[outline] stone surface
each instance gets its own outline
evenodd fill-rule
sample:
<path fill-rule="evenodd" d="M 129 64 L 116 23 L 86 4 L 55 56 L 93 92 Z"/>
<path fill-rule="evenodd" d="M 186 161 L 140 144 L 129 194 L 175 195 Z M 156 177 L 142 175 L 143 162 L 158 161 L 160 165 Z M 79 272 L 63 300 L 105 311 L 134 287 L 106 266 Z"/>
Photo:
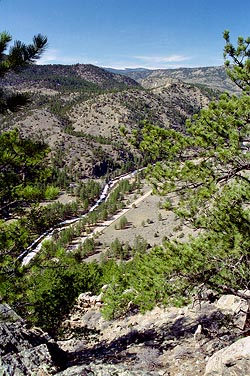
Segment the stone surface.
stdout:
<path fill-rule="evenodd" d="M 23 320 L 19 321 L 11 322 L 0 322 L 0 376 L 21 376 L 25 375 L 40 376 L 50 375 L 56 372 L 59 368 L 62 355 L 62 351 L 58 347 L 56 343 L 45 333 L 38 329 L 30 329 L 26 328 Z"/>
<path fill-rule="evenodd" d="M 141 370 L 137 370 L 135 371 L 129 370 L 124 366 L 118 366 L 106 364 L 90 364 L 87 366 L 75 366 L 65 370 L 65 371 L 56 374 L 55 376 L 139 376 L 154 375 L 150 372 L 151 371 L 147 372 Z"/>
<path fill-rule="evenodd" d="M 56 371 L 52 361 L 51 356 L 45 343 L 40 345 L 20 352 L 16 354 L 10 353 L 2 358 L 2 365 L 0 368 L 0 375 L 1 373 L 1 367 L 5 370 L 6 375 L 42 375 L 50 375 L 52 371 Z"/>
<path fill-rule="evenodd" d="M 219 310 L 226 314 L 231 315 L 234 317 L 234 322 L 237 327 L 241 329 L 243 329 L 245 324 L 248 310 L 248 305 L 247 301 L 240 298 L 240 297 L 229 294 L 228 295 L 224 295 L 220 297 L 216 304 Z"/>
<path fill-rule="evenodd" d="M 228 347 L 220 350 L 213 355 L 208 361 L 206 367 L 206 371 L 204 376 L 250 376 L 250 337 L 246 337 L 239 340 L 234 343 Z"/>
<path fill-rule="evenodd" d="M 8 304 L 0 304 L 0 322 L 9 321 L 13 322 L 15 321 L 24 322 L 24 320 L 18 315 L 17 314 Z"/>
<path fill-rule="evenodd" d="M 80 295 L 70 316 L 65 322 L 65 340 L 59 343 L 69 355 L 69 360 L 72 356 L 74 366 L 80 361 L 90 363 L 94 359 L 102 363 L 111 362 L 126 364 L 128 372 L 142 372 L 146 375 L 157 375 L 164 374 L 174 376 L 192 376 L 204 373 L 207 360 L 215 352 L 231 344 L 240 335 L 241 329 L 234 327 L 240 312 L 239 307 L 243 307 L 245 303 L 242 299 L 223 297 L 220 301 L 200 300 L 184 308 L 171 307 L 167 308 L 156 307 L 151 311 L 144 314 L 131 314 L 123 318 L 108 322 L 101 317 L 100 310 L 101 298 L 93 297 L 89 293 Z M 114 375 L 122 375 L 124 370 L 119 370 Z M 233 299 L 235 306 L 231 305 Z M 98 371 L 95 375 L 99 375 Z"/>
<path fill-rule="evenodd" d="M 230 295 L 224 296 L 217 300 L 211 299 L 195 301 L 184 308 L 168 307 L 156 307 L 151 311 L 142 314 L 131 311 L 127 316 L 111 321 L 104 320 L 101 315 L 102 296 L 93 296 L 90 292 L 79 295 L 75 306 L 62 326 L 64 334 L 60 341 L 55 342 L 48 335 L 37 328 L 27 329 L 24 321 L 6 322 L 0 322 L 0 376 L 47 376 L 51 375 L 64 376 L 110 376 L 132 376 L 136 375 L 149 376 L 194 376 L 198 375 L 215 376 L 246 376 L 249 368 L 250 337 L 237 341 L 242 335 L 242 331 L 238 324 L 239 316 L 242 321 L 246 316 L 241 316 L 246 307 L 246 301 Z"/>

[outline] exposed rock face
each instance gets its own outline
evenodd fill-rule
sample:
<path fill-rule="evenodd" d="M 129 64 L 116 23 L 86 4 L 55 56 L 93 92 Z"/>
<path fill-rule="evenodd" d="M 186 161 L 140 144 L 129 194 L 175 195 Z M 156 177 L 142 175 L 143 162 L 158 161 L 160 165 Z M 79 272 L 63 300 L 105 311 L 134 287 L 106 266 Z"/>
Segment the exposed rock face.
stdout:
<path fill-rule="evenodd" d="M 205 376 L 250 376 L 250 337 L 246 337 L 237 341 L 228 347 L 217 352 L 210 358 L 207 364 L 206 369 Z"/>
<path fill-rule="evenodd" d="M 164 308 L 158 307 L 145 314 L 136 313 L 131 311 L 130 315 L 114 321 L 107 321 L 102 318 L 100 311 L 102 304 L 102 294 L 95 296 L 88 292 L 80 295 L 70 316 L 63 324 L 65 334 L 63 338 L 56 343 L 49 336 L 38 329 L 27 329 L 23 321 L 9 322 L 0 322 L 0 376 L 40 375 L 73 376 L 132 376 L 136 375 L 147 376 L 158 376 L 162 375 L 175 376 L 196 376 L 200 375 L 209 376 L 249 376 L 250 348 L 250 337 L 238 340 L 242 333 L 243 324 L 246 320 L 248 307 L 246 301 L 232 295 L 223 296 L 218 300 L 212 299 L 204 301 L 200 300 L 184 308 Z"/>
<path fill-rule="evenodd" d="M 8 304 L 0 304 L 0 322 L 3 321 L 9 322 L 8 321 L 12 322 L 16 321 L 23 322 L 25 321 L 18 315 L 16 313 Z"/>
<path fill-rule="evenodd" d="M 225 314 L 231 315 L 235 317 L 234 322 L 237 327 L 243 330 L 246 320 L 246 313 L 248 310 L 248 304 L 246 300 L 244 300 L 237 296 L 231 295 L 233 294 L 227 294 L 229 295 L 224 295 L 220 297 L 216 304 L 217 308 L 219 309 Z"/>
<path fill-rule="evenodd" d="M 27 329 L 23 320 L 19 320 L 18 316 L 6 305 L 0 305 L 1 319 L 10 320 L 13 322 L 7 321 L 0 321 L 0 376 L 33 375 L 49 375 L 55 373 L 59 368 L 59 364 L 62 363 L 62 355 L 63 353 L 58 347 L 54 340 L 50 338 L 47 334 L 38 329 Z"/>
<path fill-rule="evenodd" d="M 0 369 L 0 373 L 7 376 L 12 375 L 50 375 L 54 371 L 55 373 L 56 369 L 53 364 L 50 354 L 46 345 L 42 344 L 32 349 L 32 348 L 18 352 L 18 354 L 9 353 L 1 359 Z"/>
<path fill-rule="evenodd" d="M 247 302 L 230 294 L 212 302 L 201 301 L 184 308 L 157 308 L 145 314 L 135 314 L 110 322 L 105 321 L 100 314 L 101 297 L 92 296 L 88 293 L 81 294 L 70 317 L 64 324 L 68 333 L 65 338 L 60 344 L 64 350 L 68 352 L 70 363 L 76 367 L 74 370 L 76 375 L 142 375 L 194 376 L 204 374 L 207 361 L 215 352 L 224 348 L 236 340 L 241 333 L 241 328 L 237 325 L 246 321 Z M 71 370 L 67 369 L 61 375 L 71 375 Z M 82 363 L 81 368 L 78 363 Z"/>
<path fill-rule="evenodd" d="M 141 375 L 142 376 L 150 375 L 152 374 L 144 371 L 137 370 L 135 371 L 127 370 L 125 366 L 114 365 L 106 364 L 91 364 L 88 366 L 75 366 L 65 370 L 55 375 L 58 376 L 111 376 L 137 376 Z M 162 373 L 158 373 L 159 376 Z"/>

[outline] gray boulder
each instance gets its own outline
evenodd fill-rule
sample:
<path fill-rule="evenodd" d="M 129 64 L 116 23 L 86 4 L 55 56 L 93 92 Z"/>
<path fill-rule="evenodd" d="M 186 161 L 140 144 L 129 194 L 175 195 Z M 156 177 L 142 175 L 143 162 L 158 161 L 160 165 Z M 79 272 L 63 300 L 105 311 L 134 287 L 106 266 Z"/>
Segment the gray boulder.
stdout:
<path fill-rule="evenodd" d="M 205 376 L 250 376 L 250 337 L 240 339 L 231 345 L 215 353 L 208 361 L 205 372 Z"/>
<path fill-rule="evenodd" d="M 157 374 L 146 371 L 147 372 L 138 370 L 134 371 L 127 369 L 128 367 L 125 365 L 98 364 L 92 363 L 87 366 L 86 365 L 82 366 L 74 366 L 65 370 L 62 372 L 56 374 L 55 376 L 148 376 L 152 375 L 153 376 L 159 375 L 162 373 L 157 373 Z"/>
<path fill-rule="evenodd" d="M 28 329 L 23 321 L 16 321 L 14 322 L 0 322 L 0 376 L 8 376 L 39 375 L 43 376 L 53 374 L 60 368 L 61 359 L 63 359 L 64 353 L 59 349 L 57 344 L 45 333 L 38 329 Z"/>
<path fill-rule="evenodd" d="M 18 376 L 31 375 L 29 376 L 38 375 L 50 375 L 56 371 L 56 369 L 53 365 L 52 359 L 47 347 L 44 343 L 31 349 L 24 350 L 16 354 L 10 353 L 1 358 L 0 359 L 0 375 L 7 376 Z"/>
<path fill-rule="evenodd" d="M 243 330 L 246 321 L 248 309 L 248 304 L 247 300 L 245 300 L 237 296 L 231 294 L 227 294 L 220 297 L 216 304 L 217 307 L 222 313 L 233 316 L 234 325 L 240 329 Z"/>
<path fill-rule="evenodd" d="M 0 322 L 12 322 L 16 321 L 23 322 L 25 321 L 7 304 L 0 304 Z"/>

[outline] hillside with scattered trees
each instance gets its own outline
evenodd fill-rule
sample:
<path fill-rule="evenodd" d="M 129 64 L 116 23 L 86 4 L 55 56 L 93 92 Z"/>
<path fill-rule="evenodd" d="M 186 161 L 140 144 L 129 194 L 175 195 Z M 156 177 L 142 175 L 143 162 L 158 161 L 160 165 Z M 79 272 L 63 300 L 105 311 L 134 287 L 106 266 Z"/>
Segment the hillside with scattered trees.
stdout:
<path fill-rule="evenodd" d="M 4 53 L 12 37 L 6 33 L 0 34 L 1 119 L 0 148 L 0 291 L 1 303 L 10 305 L 31 326 L 38 326 L 58 340 L 68 333 L 64 325 L 75 306 L 76 300 L 82 293 L 99 295 L 102 317 L 109 322 L 164 307 L 180 307 L 191 302 L 194 295 L 200 297 L 204 289 L 217 297 L 226 292 L 246 301 L 245 314 L 249 312 L 250 240 L 250 39 L 239 37 L 237 45 L 231 43 L 229 31 L 224 31 L 225 44 L 224 53 L 226 71 L 230 80 L 239 87 L 240 94 L 219 93 L 203 87 L 169 78 L 162 87 L 144 89 L 131 79 L 115 75 L 97 67 L 76 65 L 72 66 L 41 67 L 33 65 L 47 46 L 47 38 L 39 34 L 29 46 L 16 41 L 6 57 Z M 122 244 L 117 237 L 110 246 L 110 252 L 96 260 L 86 260 L 100 245 L 97 238 L 88 234 L 134 201 L 128 199 L 135 194 L 142 195 L 145 174 L 155 193 L 167 199 L 161 208 L 175 215 L 181 225 L 187 225 L 193 234 L 187 239 L 165 237 L 162 244 L 150 245 L 138 235 L 134 244 Z M 111 347 L 128 349 L 131 343 L 145 343 L 153 350 L 152 338 L 159 339 L 149 322 L 148 332 L 142 335 L 132 330 Z M 138 169 L 141 173 L 127 180 L 117 180 L 107 196 L 91 211 L 91 207 L 99 198 L 103 188 L 112 178 Z M 27 264 L 22 263 L 30 244 L 54 228 L 53 236 L 45 239 L 38 254 Z M 224 334 L 231 317 L 224 317 L 218 327 L 231 343 L 250 330 L 246 322 L 235 336 Z M 115 232 L 123 231 L 132 225 L 124 215 L 116 227 Z M 104 347 L 104 342 L 99 340 L 89 353 L 92 358 Z M 209 327 L 204 314 L 195 321 L 203 324 L 211 337 L 214 329 Z M 79 360 L 80 350 L 67 358 L 70 366 Z M 64 204 L 56 199 L 63 193 L 73 199 Z M 78 329 L 74 334 L 92 336 L 86 327 Z M 62 221 L 80 217 L 75 224 L 63 227 Z M 86 241 L 76 248 L 71 247 L 75 240 L 84 237 Z M 177 323 L 168 331 L 175 338 Z M 150 226 L 149 219 L 140 226 Z M 186 329 L 184 323 L 180 338 Z"/>

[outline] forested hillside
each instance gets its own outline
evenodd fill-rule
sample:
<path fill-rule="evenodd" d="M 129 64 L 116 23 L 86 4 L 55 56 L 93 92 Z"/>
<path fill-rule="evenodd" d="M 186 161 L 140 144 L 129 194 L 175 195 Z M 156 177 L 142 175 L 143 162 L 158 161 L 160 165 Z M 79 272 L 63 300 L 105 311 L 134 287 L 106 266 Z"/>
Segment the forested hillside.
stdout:
<path fill-rule="evenodd" d="M 76 64 L 74 65 L 32 65 L 17 74 L 13 74 L 13 72 L 9 72 L 5 79 L 1 81 L 1 86 L 9 85 L 19 89 L 35 90 L 48 88 L 57 91 L 77 91 L 81 90 L 88 91 L 98 91 L 102 89 L 120 89 L 128 87 L 140 86 L 137 82 L 125 76 L 117 74 L 113 74 L 93 65 Z"/>
<path fill-rule="evenodd" d="M 240 95 L 223 94 L 219 96 L 217 91 L 170 78 L 162 85 L 145 89 L 130 79 L 108 73 L 103 69 L 87 65 L 41 67 L 32 65 L 46 47 L 47 39 L 39 35 L 30 46 L 16 44 L 16 53 L 0 60 L 0 74 L 2 78 L 0 152 L 0 295 L 2 303 L 8 304 L 31 325 L 38 326 L 57 339 L 67 335 L 66 322 L 80 294 L 97 294 L 102 315 L 107 321 L 146 312 L 156 307 L 179 306 L 190 303 L 194 295 L 200 297 L 204 290 L 215 299 L 223 293 L 233 294 L 246 302 L 244 317 L 249 313 L 250 182 L 249 178 L 250 158 L 250 39 L 239 38 L 236 47 L 231 43 L 229 34 L 226 30 L 224 52 L 227 75 L 239 88 Z M 134 243 L 121 243 L 117 237 L 108 247 L 110 251 L 105 254 L 100 251 L 102 245 L 94 230 L 108 220 L 123 209 L 137 209 L 138 196 L 149 196 L 151 191 L 144 192 L 146 175 L 154 193 L 162 195 L 167 202 L 160 202 L 167 215 L 174 215 L 180 227 L 187 225 L 193 234 L 190 238 L 165 236 L 161 244 L 149 244 L 139 234 Z M 133 340 L 148 345 L 152 351 L 159 338 L 149 322 L 148 331 L 141 335 L 132 330 L 111 347 L 128 349 Z M 231 317 L 223 316 L 218 327 L 230 343 L 249 330 L 246 320 L 235 336 L 229 336 L 226 329 Z M 174 337 L 178 331 L 180 338 L 187 329 L 179 315 L 169 332 Z M 114 227 L 117 233 L 134 226 L 124 215 Z M 24 258 L 41 240 L 45 239 L 36 255 L 24 264 Z M 214 330 L 204 315 L 194 322 L 204 324 L 209 337 Z M 12 38 L 3 32 L 0 45 L 2 55 Z M 89 353 L 93 357 L 106 346 L 100 339 Z M 86 327 L 71 331 L 77 336 L 92 334 Z M 128 179 L 111 179 L 134 170 L 139 170 L 137 175 L 129 175 Z M 142 227 L 152 226 L 152 218 L 141 222 Z M 80 352 L 68 361 L 71 365 L 78 361 Z M 18 67 L 29 68 L 16 75 L 12 72 Z M 169 347 L 162 339 L 159 351 Z M 73 219 L 76 223 L 65 224 L 64 219 Z M 60 201 L 62 195 L 66 195 L 67 203 Z M 102 253 L 95 260 L 87 257 Z M 79 246 L 73 247 L 79 239 L 83 239 Z M 109 194 L 102 194 L 105 186 Z M 178 323 L 183 326 L 179 334 Z M 158 222 L 163 220 L 160 212 Z M 154 237 L 160 237 L 157 230 Z"/>
<path fill-rule="evenodd" d="M 114 172 L 118 174 L 146 164 L 148 156 L 142 153 L 138 147 L 132 146 L 129 140 L 133 132 L 143 127 L 143 121 L 148 121 L 163 127 L 170 127 L 184 129 L 186 118 L 191 116 L 207 105 L 216 94 L 210 90 L 179 82 L 170 82 L 165 88 L 154 90 L 146 90 L 133 80 L 122 76 L 109 73 L 100 68 L 88 65 L 76 65 L 74 66 L 32 66 L 20 73 L 8 75 L 1 83 L 9 88 L 13 85 L 25 95 L 30 95 L 29 105 L 22 111 L 4 114 L 1 124 L 2 130 L 18 128 L 23 136 L 42 141 L 50 146 L 54 163 L 59 175 L 58 179 L 63 181 L 63 176 L 70 175 L 71 180 L 90 177 L 100 177 Z"/>

